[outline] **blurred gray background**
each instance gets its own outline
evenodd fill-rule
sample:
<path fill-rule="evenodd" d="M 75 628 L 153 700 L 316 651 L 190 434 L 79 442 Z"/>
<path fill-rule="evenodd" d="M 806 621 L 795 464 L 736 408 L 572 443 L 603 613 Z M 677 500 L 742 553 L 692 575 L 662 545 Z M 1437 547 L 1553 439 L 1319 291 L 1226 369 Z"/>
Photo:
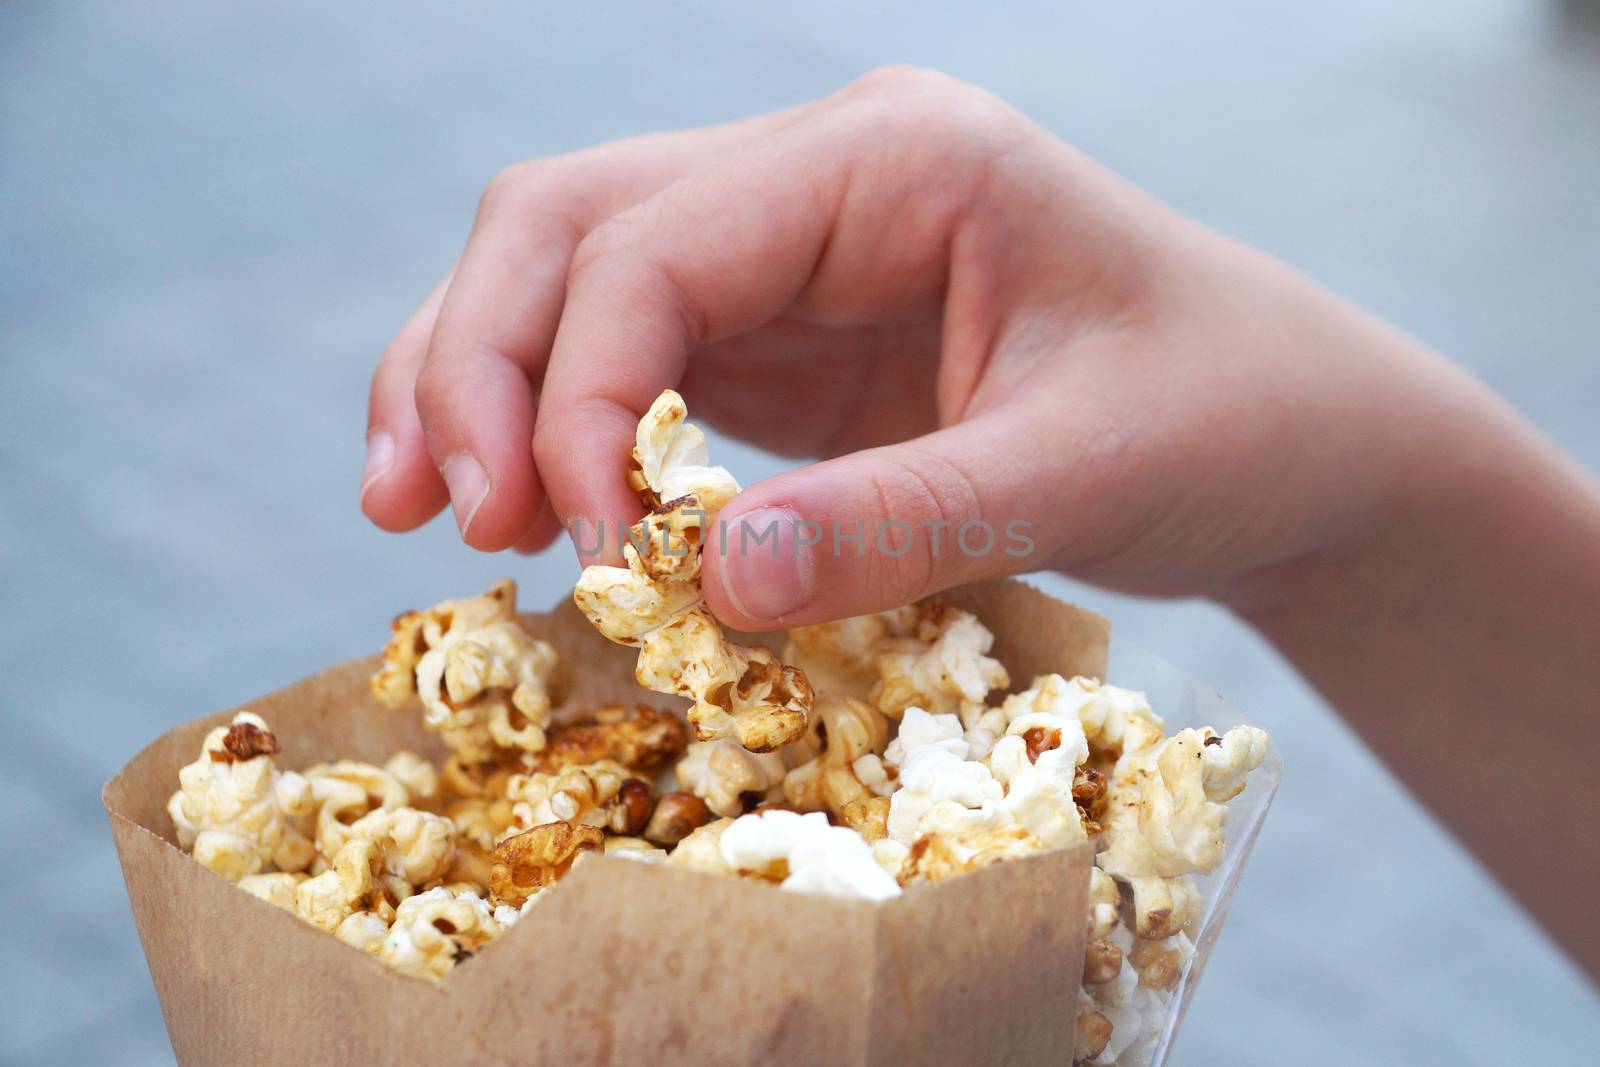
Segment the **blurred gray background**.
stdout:
<path fill-rule="evenodd" d="M 171 1058 L 97 795 L 104 779 L 166 727 L 379 646 L 392 613 L 515 574 L 533 605 L 560 597 L 576 571 L 569 552 L 487 558 L 463 549 L 447 521 L 402 538 L 370 528 L 356 510 L 367 375 L 387 336 L 458 251 L 482 183 L 508 162 L 622 136 L 767 110 L 822 94 L 891 59 L 933 65 L 988 87 L 1181 209 L 1261 246 L 1432 343 L 1487 379 L 1591 470 L 1600 467 L 1600 45 L 1571 7 L 1535 2 L 1139 5 L 1056 1 L 987 6 L 681 4 L 275 5 L 271 16 L 233 5 L 6 5 L 0 9 L 0 486 L 0 678 L 0 821 L 5 839 L 6 965 L 0 972 L 0 1062 L 163 1063 Z M 1122 633 L 1217 686 L 1274 731 L 1290 770 L 1175 1056 L 1186 1064 L 1585 1063 L 1600 1043 L 1597 994 L 1259 639 L 1210 606 L 1127 601 L 1049 581 L 1113 615 Z M 717 455 L 748 483 L 779 468 L 768 456 L 719 443 Z"/>

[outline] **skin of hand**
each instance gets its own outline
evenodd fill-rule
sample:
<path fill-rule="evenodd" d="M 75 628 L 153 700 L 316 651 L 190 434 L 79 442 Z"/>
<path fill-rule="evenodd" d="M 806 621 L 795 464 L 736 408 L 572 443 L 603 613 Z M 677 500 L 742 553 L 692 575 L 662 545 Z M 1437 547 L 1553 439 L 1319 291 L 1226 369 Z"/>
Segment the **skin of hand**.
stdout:
<path fill-rule="evenodd" d="M 488 186 L 463 255 L 386 350 L 373 380 L 361 507 L 384 530 L 410 530 L 450 503 L 465 541 L 482 550 L 542 548 L 571 523 L 615 529 L 638 518 L 639 504 L 620 477 L 639 418 L 663 387 L 680 388 L 694 417 L 777 453 L 822 460 L 746 488 L 724 511 L 707 544 L 705 596 L 718 617 L 743 630 L 771 629 L 890 608 L 969 580 L 1050 568 L 1141 595 L 1208 596 L 1229 606 L 1274 641 L 1593 974 L 1600 950 L 1583 906 L 1600 874 L 1590 814 L 1600 809 L 1600 778 L 1586 770 L 1600 731 L 1600 491 L 1490 392 L 1451 364 L 1265 257 L 1174 213 L 983 92 L 933 72 L 889 67 L 813 104 L 716 128 L 655 135 L 511 167 Z M 991 551 L 961 551 L 956 532 L 979 519 L 997 534 Z M 800 522 L 867 538 L 799 546 Z M 776 525 L 781 551 L 740 537 Z M 588 562 L 617 560 L 615 536 Z"/>

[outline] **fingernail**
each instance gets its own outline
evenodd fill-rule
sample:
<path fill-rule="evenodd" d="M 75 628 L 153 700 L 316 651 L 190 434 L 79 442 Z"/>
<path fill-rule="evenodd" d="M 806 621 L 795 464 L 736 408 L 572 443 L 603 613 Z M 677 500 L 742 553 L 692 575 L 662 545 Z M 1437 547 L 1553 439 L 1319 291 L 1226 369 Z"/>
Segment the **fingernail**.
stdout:
<path fill-rule="evenodd" d="M 735 608 L 752 620 L 775 621 L 805 606 L 813 597 L 815 582 L 814 563 L 811 546 L 800 543 L 796 536 L 800 523 L 797 515 L 786 507 L 763 507 L 727 522 L 723 530 L 718 563 L 723 584 Z"/>
<path fill-rule="evenodd" d="M 465 539 L 475 516 L 487 495 L 489 484 L 485 471 L 476 459 L 466 453 L 458 453 L 447 458 L 441 469 L 441 474 L 447 486 L 451 499 L 454 513 L 461 535 Z"/>
<path fill-rule="evenodd" d="M 394 439 L 387 430 L 378 429 L 371 432 L 368 437 L 365 463 L 362 475 L 360 494 L 364 496 L 367 489 L 388 471 L 393 461 L 395 450 Z"/>

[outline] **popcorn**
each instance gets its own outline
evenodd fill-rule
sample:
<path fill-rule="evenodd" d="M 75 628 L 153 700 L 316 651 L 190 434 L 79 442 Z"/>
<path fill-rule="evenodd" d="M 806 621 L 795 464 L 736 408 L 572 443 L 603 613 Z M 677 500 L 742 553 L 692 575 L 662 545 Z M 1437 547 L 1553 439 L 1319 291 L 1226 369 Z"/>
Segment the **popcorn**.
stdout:
<path fill-rule="evenodd" d="M 724 859 L 721 849 L 721 837 L 734 821 L 730 818 L 721 818 L 700 827 L 693 831 L 676 846 L 669 855 L 667 864 L 711 874 L 732 875 L 738 872 Z"/>
<path fill-rule="evenodd" d="M 752 753 L 730 740 L 692 741 L 675 770 L 679 782 L 703 800 L 713 813 L 724 816 L 734 816 L 743 813 L 746 795 L 762 800 L 781 794 L 779 788 L 787 772 L 782 758 L 775 753 Z"/>
<path fill-rule="evenodd" d="M 997 808 L 1004 795 L 1004 788 L 984 763 L 961 759 L 946 748 L 929 744 L 916 747 L 906 754 L 900 772 L 900 786 L 892 795 L 886 830 L 890 837 L 910 848 L 923 834 L 934 830 L 962 831 L 998 825 L 1003 819 Z"/>
<path fill-rule="evenodd" d="M 393 918 L 393 903 L 388 890 L 379 877 L 384 867 L 384 854 L 381 844 L 369 838 L 356 837 L 342 846 L 329 869 L 296 885 L 294 891 L 294 913 L 302 919 L 329 932 L 335 932 L 347 918 L 358 911 L 374 911 L 384 918 Z"/>
<path fill-rule="evenodd" d="M 469 890 L 453 891 L 440 887 L 401 902 L 392 925 L 378 950 L 379 958 L 402 971 L 422 978 L 441 979 L 459 962 L 470 956 L 505 929 L 488 902 Z"/>
<path fill-rule="evenodd" d="M 634 527 L 623 551 L 626 567 L 588 566 L 580 577 L 573 599 L 599 631 L 613 641 L 640 647 L 636 676 L 647 689 L 692 697 L 688 718 L 699 741 L 735 738 L 749 751 L 771 752 L 801 737 L 812 705 L 812 690 L 803 673 L 778 661 L 768 649 L 729 643 L 701 600 L 700 575 L 704 528 L 740 488 L 725 469 L 708 465 L 703 433 L 685 422 L 686 410 L 679 395 L 664 390 L 639 424 L 629 482 L 650 512 Z"/>
<path fill-rule="evenodd" d="M 262 900 L 288 911 L 294 912 L 295 887 L 308 876 L 299 872 L 270 872 L 244 876 L 236 883 L 240 888 Z"/>
<path fill-rule="evenodd" d="M 350 837 L 371 839 L 382 847 L 384 871 L 415 886 L 441 879 L 449 873 L 455 854 L 455 827 L 449 818 L 408 807 L 375 810 L 362 817 L 350 827 Z"/>
<path fill-rule="evenodd" d="M 897 735 L 888 745 L 884 755 L 884 762 L 897 766 L 904 762 L 907 753 L 914 749 L 927 746 L 941 748 L 960 759 L 968 759 L 969 751 L 960 719 L 952 714 L 933 715 L 916 706 L 911 706 L 903 710 Z"/>
<path fill-rule="evenodd" d="M 849 828 L 830 825 L 822 812 L 801 814 L 781 809 L 736 818 L 720 835 L 719 848 L 724 865 L 742 875 L 778 882 L 784 890 L 880 900 L 899 895 L 899 886 L 877 865 L 870 847 L 860 835 Z"/>
<path fill-rule="evenodd" d="M 594 711 L 591 722 L 556 726 L 547 732 L 547 747 L 528 759 L 529 769 L 547 773 L 580 764 L 613 761 L 635 771 L 653 771 L 681 758 L 687 743 L 687 730 L 674 714 L 641 704 L 631 709 L 618 705 Z"/>
<path fill-rule="evenodd" d="M 899 873 L 899 881 L 903 884 L 914 882 L 938 882 L 957 875 L 971 872 L 999 861 L 1038 853 L 1043 849 L 1040 840 L 1026 828 L 1019 826 L 992 828 L 977 826 L 950 832 L 935 832 L 924 835 L 911 847 Z"/>
<path fill-rule="evenodd" d="M 306 770 L 305 776 L 310 783 L 316 812 L 315 845 L 323 857 L 332 857 L 351 836 L 351 826 L 371 811 L 404 806 L 410 802 L 409 792 L 396 776 L 374 765 L 354 760 L 340 760 L 334 763 L 314 765 Z"/>
<path fill-rule="evenodd" d="M 1005 796 L 997 806 L 1011 821 L 1030 830 L 1045 847 L 1062 847 L 1084 839 L 1086 834 L 1073 792 L 1076 770 L 1073 760 L 1081 751 L 1086 755 L 1078 730 L 1078 748 L 1054 747 L 1041 751 L 1028 737 L 1045 728 L 1031 725 L 1031 717 L 1018 720 L 1022 727 L 1021 733 L 1011 733 L 996 743 L 988 758 L 993 775 L 1005 786 Z"/>
<path fill-rule="evenodd" d="M 906 637 L 915 629 L 920 613 L 914 604 L 894 610 L 790 629 L 782 658 L 803 670 L 816 693 L 867 700 L 878 679 L 878 657 L 880 644 L 888 637 Z"/>
<path fill-rule="evenodd" d="M 862 701 L 841 697 L 826 697 L 817 703 L 812 716 L 809 739 L 813 747 L 820 746 L 820 751 L 812 758 L 789 771 L 782 783 L 783 793 L 788 802 L 799 811 L 827 810 L 838 817 L 846 804 L 872 796 L 875 791 L 857 775 L 857 763 L 881 753 L 887 742 L 887 719 L 876 708 Z M 869 762 L 862 765 L 870 770 L 868 776 L 888 782 L 880 767 Z"/>
<path fill-rule="evenodd" d="M 519 908 L 537 894 L 562 879 L 581 854 L 602 850 L 604 835 L 598 828 L 557 821 L 536 827 L 505 839 L 494 849 L 494 864 L 491 879 L 491 901 Z"/>
<path fill-rule="evenodd" d="M 1237 727 L 1223 739 L 1188 728 L 1161 742 L 1138 749 L 1125 747 L 1113 771 L 1108 797 L 1105 830 L 1107 849 L 1098 857 L 1099 866 L 1132 888 L 1139 936 L 1156 940 L 1181 930 L 1198 907 L 1198 896 L 1183 876 L 1211 871 L 1222 859 L 1225 806 L 1208 798 L 1208 779 L 1220 796 L 1236 794 L 1239 780 L 1265 756 L 1264 734 L 1252 727 Z M 1207 760 L 1203 749 L 1217 747 L 1222 753 L 1214 763 Z"/>
<path fill-rule="evenodd" d="M 430 810 L 439 799 L 441 785 L 438 769 L 430 762 L 410 751 L 400 750 L 393 755 L 383 764 L 383 771 L 405 788 L 409 805 Z"/>
<path fill-rule="evenodd" d="M 844 805 L 838 815 L 840 823 L 857 831 L 870 843 L 875 843 L 888 837 L 887 821 L 891 803 L 890 797 L 874 795 L 856 800 Z"/>
<path fill-rule="evenodd" d="M 512 804 L 511 831 L 516 832 L 557 821 L 606 828 L 617 834 L 634 835 L 644 830 L 652 814 L 655 800 L 649 783 L 632 775 L 627 768 L 612 760 L 602 760 L 595 763 L 571 766 L 554 773 L 545 774 L 511 775 L 507 785 L 507 798 Z"/>
<path fill-rule="evenodd" d="M 915 706 L 934 714 L 957 713 L 967 725 L 983 713 L 983 702 L 990 690 L 1010 685 L 1006 670 L 998 661 L 986 655 L 993 643 L 993 635 L 971 614 L 933 599 L 918 605 L 920 615 L 914 636 L 887 638 L 879 642 L 878 668 L 881 678 L 872 691 L 872 701 L 889 716 L 898 720 L 906 708 Z"/>
<path fill-rule="evenodd" d="M 339 940 L 361 951 L 378 956 L 390 930 L 390 924 L 375 912 L 354 912 L 341 922 L 333 933 Z"/>
<path fill-rule="evenodd" d="M 622 858 L 650 862 L 661 862 L 666 860 L 668 853 L 665 849 L 658 847 L 646 839 L 639 837 L 607 835 L 603 843 L 603 852 L 607 855 L 615 855 Z"/>
<path fill-rule="evenodd" d="M 218 727 L 207 734 L 197 759 L 179 770 L 180 789 L 169 799 L 168 808 L 179 842 L 200 864 L 232 881 L 270 869 L 298 871 L 308 867 L 315 855 L 308 834 L 313 807 L 310 783 L 298 773 L 277 770 L 274 757 L 279 750 L 278 741 L 261 718 L 249 712 L 239 712 L 228 727 Z"/>
<path fill-rule="evenodd" d="M 516 587 L 508 578 L 478 597 L 444 602 L 422 612 L 409 612 L 394 619 L 392 637 L 384 651 L 384 664 L 372 679 L 373 694 L 387 706 L 398 708 L 416 694 L 424 706 L 424 726 L 441 733 L 447 745 L 468 763 L 492 762 L 502 750 L 538 751 L 544 747 L 551 703 L 547 683 L 557 664 L 554 648 L 525 631 L 515 615 Z"/>
<path fill-rule="evenodd" d="M 1117 927 L 1119 920 L 1118 910 L 1121 902 L 1121 895 L 1115 880 L 1100 867 L 1096 866 L 1091 869 L 1089 896 L 1089 916 L 1086 940 L 1093 941 L 1105 938 Z"/>

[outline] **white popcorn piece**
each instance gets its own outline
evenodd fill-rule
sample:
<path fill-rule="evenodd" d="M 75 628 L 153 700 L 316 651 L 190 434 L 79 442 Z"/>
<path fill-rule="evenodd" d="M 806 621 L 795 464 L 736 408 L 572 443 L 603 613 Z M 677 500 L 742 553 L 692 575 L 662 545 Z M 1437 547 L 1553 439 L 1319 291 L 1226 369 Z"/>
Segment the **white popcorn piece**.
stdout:
<path fill-rule="evenodd" d="M 897 735 L 889 743 L 883 757 L 885 762 L 897 766 L 903 763 L 907 754 L 914 749 L 930 746 L 944 749 L 959 759 L 966 760 L 970 753 L 961 721 L 956 714 L 931 714 L 913 704 L 903 710 Z"/>
<path fill-rule="evenodd" d="M 846 827 L 830 825 L 822 812 L 802 814 L 779 809 L 739 817 L 719 834 L 719 848 L 724 865 L 740 874 L 777 882 L 788 891 L 882 900 L 899 894 L 899 885 L 878 865 L 871 848 L 860 834 Z"/>
<path fill-rule="evenodd" d="M 1265 731 L 1251 726 L 1239 726 L 1229 730 L 1218 739 L 1213 731 L 1205 730 L 1203 741 L 1204 787 L 1207 798 L 1215 803 L 1224 803 L 1236 797 L 1246 787 L 1248 774 L 1259 766 L 1267 754 L 1269 738 Z"/>
<path fill-rule="evenodd" d="M 778 753 L 752 753 L 731 740 L 693 741 L 688 745 L 684 758 L 676 765 L 676 776 L 683 787 L 702 799 L 713 813 L 722 816 L 735 816 L 743 813 L 746 794 L 764 800 L 781 796 L 781 785 L 788 770 Z"/>
<path fill-rule="evenodd" d="M 1005 786 L 1005 796 L 997 806 L 1010 821 L 1031 831 L 1046 848 L 1063 847 L 1085 839 L 1086 834 L 1072 791 L 1075 774 L 1074 750 L 1066 748 L 1049 749 L 1030 759 L 1030 747 L 1022 734 L 1009 734 L 996 744 L 988 759 L 993 775 Z"/>
<path fill-rule="evenodd" d="M 409 612 L 394 620 L 392 637 L 384 652 L 384 664 L 372 679 L 373 693 L 389 707 L 402 707 L 414 694 L 423 702 L 425 727 L 440 732 L 448 746 L 470 765 L 492 761 L 505 750 L 534 752 L 544 748 L 551 704 L 548 684 L 558 661 L 553 647 L 528 633 L 516 617 L 516 584 L 507 578 L 480 596 L 443 602 L 423 612 Z"/>
<path fill-rule="evenodd" d="M 892 794 L 887 826 L 888 836 L 909 847 L 925 833 L 936 831 L 963 832 L 967 830 L 998 825 L 1004 820 L 997 807 L 1004 796 L 1004 785 L 994 777 L 989 767 L 980 762 L 963 760 L 947 749 L 936 745 L 923 745 L 908 752 L 900 769 L 900 787 Z"/>
<path fill-rule="evenodd" d="M 694 702 L 687 716 L 699 741 L 733 738 L 750 751 L 772 752 L 794 741 L 805 731 L 813 693 L 803 673 L 778 661 L 767 648 L 743 646 L 727 641 L 714 617 L 703 607 L 700 579 L 704 532 L 739 488 L 726 469 L 708 466 L 703 434 L 685 421 L 686 409 L 677 393 L 667 390 L 658 397 L 638 426 L 630 483 L 650 512 L 634 527 L 623 550 L 625 567 L 592 566 L 585 568 L 575 588 L 573 600 L 606 638 L 640 648 L 635 677 L 648 689 L 690 697 Z"/>
<path fill-rule="evenodd" d="M 495 909 L 475 892 L 439 887 L 401 902 L 389 930 L 378 951 L 379 958 L 405 973 L 436 980 L 444 978 L 454 967 L 503 931 L 504 925 L 495 918 Z"/>
<path fill-rule="evenodd" d="M 237 714 L 229 726 L 215 728 L 206 736 L 197 759 L 179 770 L 179 789 L 169 799 L 168 812 L 173 821 L 179 843 L 203 865 L 231 881 L 269 870 L 296 871 L 305 869 L 316 856 L 309 837 L 313 804 L 310 783 L 298 773 L 277 770 L 274 758 L 279 743 L 261 718 L 246 711 Z"/>
<path fill-rule="evenodd" d="M 401 750 L 394 753 L 384 764 L 382 769 L 405 788 L 407 795 L 407 803 L 414 807 L 429 809 L 440 799 L 441 782 L 438 770 L 433 763 L 410 751 Z"/>
<path fill-rule="evenodd" d="M 981 716 L 988 692 L 1009 685 L 1009 676 L 999 661 L 987 655 L 993 643 L 993 634 L 972 614 L 934 600 L 917 605 L 921 616 L 914 636 L 885 639 L 879 643 L 878 667 L 881 678 L 872 690 L 872 699 L 889 717 L 898 719 L 907 707 L 915 706 L 934 714 L 956 713 L 968 724 Z"/>
<path fill-rule="evenodd" d="M 721 851 L 721 837 L 734 822 L 733 818 L 722 818 L 708 823 L 694 830 L 673 849 L 668 858 L 667 864 L 705 873 L 724 875 L 734 875 L 738 870 L 728 864 Z"/>

